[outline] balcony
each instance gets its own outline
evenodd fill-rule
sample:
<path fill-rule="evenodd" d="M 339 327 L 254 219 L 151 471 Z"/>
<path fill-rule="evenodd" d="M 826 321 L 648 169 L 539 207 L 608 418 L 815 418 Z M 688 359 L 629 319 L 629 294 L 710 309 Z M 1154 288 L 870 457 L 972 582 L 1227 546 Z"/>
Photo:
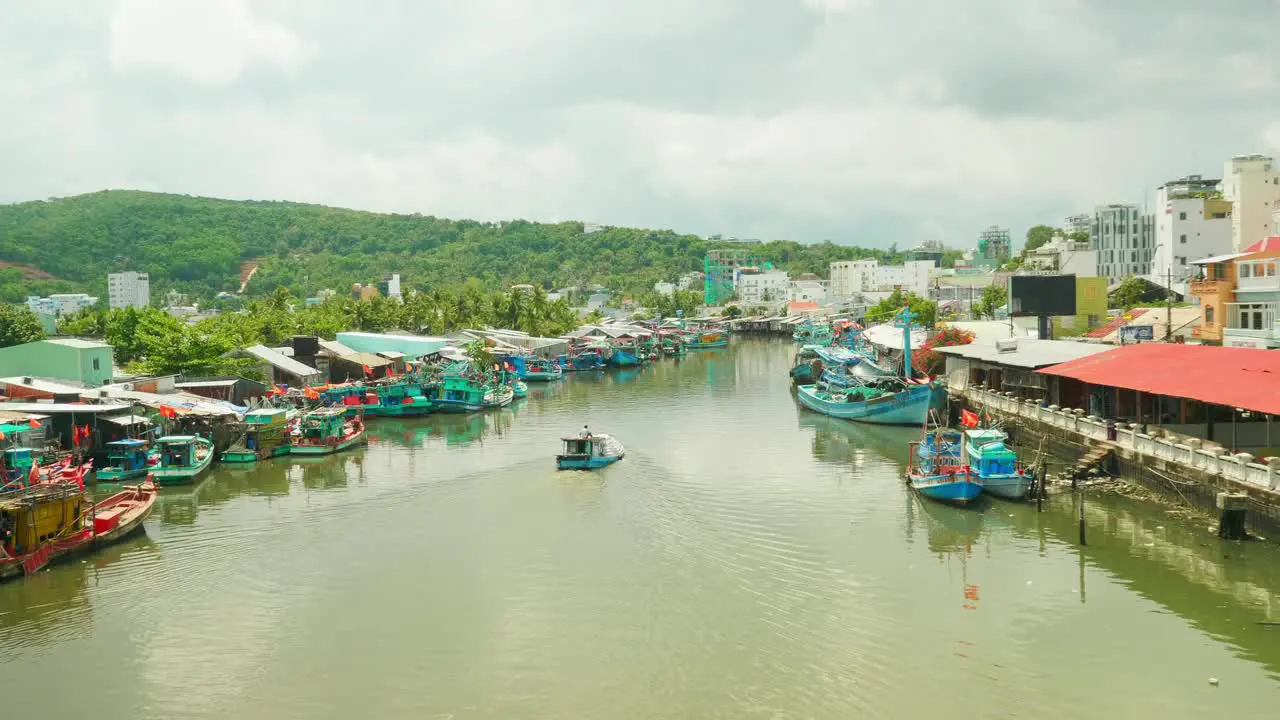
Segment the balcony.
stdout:
<path fill-rule="evenodd" d="M 1272 275 L 1258 277 L 1246 277 L 1238 278 L 1236 286 L 1237 291 L 1250 292 L 1262 292 L 1271 291 L 1280 292 L 1280 276 Z"/>
<path fill-rule="evenodd" d="M 1195 280 L 1190 283 L 1190 293 L 1197 296 L 1222 293 L 1228 289 L 1228 284 L 1226 280 L 1216 279 L 1208 279 L 1204 280 Z"/>

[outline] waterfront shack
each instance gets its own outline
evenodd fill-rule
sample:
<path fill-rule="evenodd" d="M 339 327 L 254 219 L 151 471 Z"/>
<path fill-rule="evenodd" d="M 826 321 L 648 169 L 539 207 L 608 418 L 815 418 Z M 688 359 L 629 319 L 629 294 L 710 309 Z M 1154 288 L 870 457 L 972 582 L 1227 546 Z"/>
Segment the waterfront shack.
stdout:
<path fill-rule="evenodd" d="M 935 348 L 936 352 L 946 357 L 946 376 L 953 392 L 961 392 L 970 387 L 983 388 L 1001 393 L 1011 393 L 1017 399 L 1030 399 L 1042 404 L 1073 405 L 1085 395 L 1080 383 L 1049 375 L 1037 374 L 1037 370 L 1080 358 L 1108 352 L 1109 346 L 1070 341 L 1050 340 L 1022 337 L 983 341 L 977 340 L 970 344 Z"/>
<path fill-rule="evenodd" d="M 113 348 L 106 343 L 69 338 L 57 338 L 8 347 L 0 349 L 0 376 L 39 377 L 78 384 L 84 387 L 94 387 L 111 382 L 113 366 Z"/>
<path fill-rule="evenodd" d="M 307 387 L 324 382 L 321 372 L 290 357 L 279 351 L 259 344 L 231 352 L 230 355 L 258 361 L 258 369 L 272 385 L 287 385 L 293 387 Z"/>
<path fill-rule="evenodd" d="M 218 377 L 193 377 L 174 383 L 174 389 L 207 398 L 230 403 L 237 406 L 247 406 L 252 400 L 264 396 L 269 388 L 267 384 L 237 376 L 222 376 Z"/>

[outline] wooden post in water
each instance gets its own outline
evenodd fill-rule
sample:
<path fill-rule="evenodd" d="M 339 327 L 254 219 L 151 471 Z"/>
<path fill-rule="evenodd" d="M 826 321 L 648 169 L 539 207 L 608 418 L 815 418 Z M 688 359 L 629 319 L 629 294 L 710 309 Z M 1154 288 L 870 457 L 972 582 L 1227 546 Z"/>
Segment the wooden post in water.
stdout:
<path fill-rule="evenodd" d="M 1079 546 L 1086 546 L 1085 505 L 1085 494 L 1083 488 L 1079 494 L 1079 511 L 1078 515 L 1079 529 Z"/>
<path fill-rule="evenodd" d="M 1046 494 L 1045 484 L 1047 479 L 1046 474 L 1046 464 L 1042 455 L 1036 467 L 1036 480 L 1037 486 L 1036 490 L 1037 512 L 1043 512 L 1043 504 Z"/>
<path fill-rule="evenodd" d="M 1243 540 L 1247 538 L 1247 532 L 1245 528 L 1245 520 L 1248 504 L 1248 496 L 1244 494 L 1221 492 L 1216 495 L 1217 505 L 1220 512 L 1219 523 L 1219 538 L 1234 540 Z"/>

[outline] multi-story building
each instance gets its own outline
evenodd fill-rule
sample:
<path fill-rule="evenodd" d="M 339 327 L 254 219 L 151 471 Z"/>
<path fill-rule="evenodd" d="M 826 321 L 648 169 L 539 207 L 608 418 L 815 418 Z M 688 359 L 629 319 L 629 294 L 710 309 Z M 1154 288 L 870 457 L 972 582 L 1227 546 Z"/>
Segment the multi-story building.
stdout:
<path fill-rule="evenodd" d="M 789 282 L 786 299 L 790 302 L 815 302 L 821 304 L 826 302 L 829 297 L 829 281 L 823 280 L 812 274 L 804 274 Z"/>
<path fill-rule="evenodd" d="M 1072 274 L 1082 277 L 1098 277 L 1097 251 L 1091 249 L 1087 241 L 1077 241 L 1056 233 L 1047 244 L 1026 253 L 1025 265 L 1026 269 L 1064 274 Z"/>
<path fill-rule="evenodd" d="M 926 240 L 903 253 L 904 260 L 911 261 L 933 261 L 935 265 L 940 265 L 946 250 L 942 243 L 936 240 Z"/>
<path fill-rule="evenodd" d="M 677 280 L 676 285 L 677 289 L 687 291 L 695 288 L 703 282 L 705 276 L 703 272 L 694 271 L 683 275 Z"/>
<path fill-rule="evenodd" d="M 830 269 L 830 295 L 837 299 L 848 299 L 864 292 L 885 291 L 897 288 L 925 297 L 930 294 L 930 274 L 937 264 L 931 260 L 909 260 L 898 266 L 882 266 L 875 260 L 831 262 Z"/>
<path fill-rule="evenodd" d="M 976 267 L 991 269 L 997 268 L 1010 259 L 1011 255 L 1011 235 L 1009 229 L 992 225 L 980 233 L 972 264 Z"/>
<path fill-rule="evenodd" d="M 55 294 L 45 298 L 29 296 L 25 304 L 35 313 L 39 315 L 60 316 L 71 315 L 84 309 L 92 307 L 98 302 L 98 298 L 82 294 Z"/>
<path fill-rule="evenodd" d="M 1152 215 L 1142 213 L 1138 206 L 1130 204 L 1112 204 L 1097 207 L 1094 215 L 1090 241 L 1092 249 L 1097 251 L 1098 273 L 1113 283 L 1131 275 L 1150 275 L 1154 242 L 1154 219 Z"/>
<path fill-rule="evenodd" d="M 149 282 L 149 274 L 132 271 L 108 274 L 108 293 L 109 307 L 113 309 L 121 309 L 129 307 L 140 308 L 148 307 L 150 301 Z"/>
<path fill-rule="evenodd" d="M 1087 235 L 1091 235 L 1093 218 L 1087 214 L 1075 214 L 1064 218 L 1063 231 L 1069 238 L 1073 235 L 1080 233 Z"/>
<path fill-rule="evenodd" d="M 1232 248 L 1239 250 L 1271 236 L 1274 230 L 1275 214 L 1280 205 L 1280 177 L 1271 157 L 1257 154 L 1234 157 L 1225 163 L 1221 190 L 1224 198 L 1232 203 L 1231 219 L 1232 229 Z"/>
<path fill-rule="evenodd" d="M 653 285 L 653 290 L 660 295 L 671 297 L 676 289 L 676 284 L 664 281 L 658 281 Z"/>
<path fill-rule="evenodd" d="M 1255 243 L 1239 253 L 1231 253 L 1192 262 L 1201 269 L 1201 277 L 1191 283 L 1190 292 L 1200 300 L 1201 322 L 1193 329 L 1192 338 L 1233 347 L 1280 348 L 1280 311 L 1280 274 L 1276 273 L 1280 260 L 1280 237 L 1272 237 Z"/>
<path fill-rule="evenodd" d="M 760 270 L 753 268 L 743 268 L 736 274 L 735 290 L 740 304 L 757 304 L 786 301 L 789 279 L 786 271 L 766 270 Z"/>
<path fill-rule="evenodd" d="M 1205 179 L 1198 175 L 1192 175 L 1161 185 L 1157 191 L 1154 244 L 1152 257 L 1151 274 L 1157 283 L 1176 283 L 1187 278 L 1191 269 L 1190 261 L 1219 255 L 1230 252 L 1232 248 L 1231 203 L 1222 198 L 1218 188 L 1220 181 L 1216 179 Z"/>

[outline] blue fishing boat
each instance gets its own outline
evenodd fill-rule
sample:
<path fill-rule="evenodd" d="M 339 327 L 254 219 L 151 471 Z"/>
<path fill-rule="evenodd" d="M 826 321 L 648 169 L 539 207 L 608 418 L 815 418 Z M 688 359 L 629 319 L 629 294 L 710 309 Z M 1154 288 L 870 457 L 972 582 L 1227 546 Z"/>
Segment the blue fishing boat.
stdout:
<path fill-rule="evenodd" d="M 950 504 L 965 505 L 979 497 L 983 488 L 982 483 L 966 463 L 962 433 L 950 429 L 939 428 L 926 431 L 922 440 L 910 443 L 906 476 L 912 488 L 928 499 Z"/>
<path fill-rule="evenodd" d="M 840 387 L 852 387 L 861 385 L 867 380 L 884 377 L 891 377 L 894 373 L 861 353 L 835 347 L 818 347 L 815 352 L 822 361 L 821 379 L 830 385 Z"/>
<path fill-rule="evenodd" d="M 481 382 L 464 375 L 445 375 L 441 379 L 435 395 L 430 398 L 434 408 L 439 412 L 454 413 L 478 412 L 488 407 L 486 400 L 486 388 Z"/>
<path fill-rule="evenodd" d="M 592 470 L 605 467 L 621 460 L 625 455 L 625 450 L 617 440 L 606 434 L 587 434 L 582 436 L 562 438 L 562 452 L 556 456 L 557 470 Z"/>
<path fill-rule="evenodd" d="M 885 378 L 854 387 L 839 388 L 823 385 L 802 385 L 797 390 L 797 399 L 808 409 L 834 417 L 874 424 L 919 426 L 927 419 L 934 388 L 929 384 L 908 384 L 897 378 Z"/>
<path fill-rule="evenodd" d="M 527 396 L 528 392 L 528 385 L 519 379 L 514 379 L 509 383 L 515 398 L 523 398 Z"/>
<path fill-rule="evenodd" d="M 817 345 L 803 345 L 797 351 L 793 359 L 793 365 L 789 372 L 790 376 L 795 384 L 800 385 L 811 384 L 815 382 L 821 377 L 823 364 L 818 351 L 822 346 Z"/>
<path fill-rule="evenodd" d="M 804 344 L 810 344 L 827 345 L 833 340 L 833 332 L 829 324 L 806 321 L 793 332 L 793 341 Z"/>
<path fill-rule="evenodd" d="M 572 372 L 591 371 L 603 369 L 606 365 L 607 353 L 612 352 L 607 347 L 598 343 L 584 345 L 575 345 L 567 355 L 562 356 L 559 363 L 564 372 Z"/>
<path fill-rule="evenodd" d="M 520 375 L 521 379 L 527 382 L 551 382 L 563 378 L 563 371 L 559 364 L 542 360 L 531 360 L 524 364 L 524 368 Z"/>
<path fill-rule="evenodd" d="M 123 439 L 106 443 L 105 448 L 107 452 L 107 465 L 97 470 L 96 475 L 98 481 L 111 483 L 143 478 L 147 475 L 151 459 L 148 442 L 140 439 Z"/>
<path fill-rule="evenodd" d="M 1020 500 L 1025 499 L 1030 490 L 1035 473 L 1019 463 L 1015 452 L 1006 446 L 1007 435 L 997 428 L 974 428 L 964 431 L 966 451 L 969 465 L 980 480 L 984 491 L 991 495 L 1007 499 Z"/>

